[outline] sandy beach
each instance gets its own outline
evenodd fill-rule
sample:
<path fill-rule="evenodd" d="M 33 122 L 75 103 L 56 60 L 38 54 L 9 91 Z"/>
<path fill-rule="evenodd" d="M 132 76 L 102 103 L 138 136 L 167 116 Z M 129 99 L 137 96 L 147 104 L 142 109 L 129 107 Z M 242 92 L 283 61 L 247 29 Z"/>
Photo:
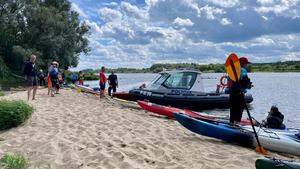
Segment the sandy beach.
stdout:
<path fill-rule="evenodd" d="M 48 96 L 46 89 L 39 89 L 37 95 L 37 100 L 29 102 L 34 108 L 34 112 L 30 119 L 24 124 L 16 128 L 0 132 L 0 156 L 6 153 L 22 153 L 29 161 L 29 168 L 48 169 L 46 168 L 59 169 L 110 169 L 114 168 L 127 169 L 146 169 L 150 168 L 159 169 L 179 169 L 183 168 L 204 169 L 230 168 L 231 169 L 255 169 L 255 159 L 263 157 L 252 149 L 245 148 L 214 139 L 194 134 L 183 127 L 175 121 L 153 115 L 142 110 L 129 109 L 112 102 L 108 99 L 100 99 L 96 96 L 83 93 L 79 93 L 70 89 L 61 90 L 60 94 L 53 98 Z M 26 92 L 18 92 L 1 97 L 0 99 L 17 100 L 26 100 Z M 300 157 L 269 152 L 269 156 L 300 161 Z"/>

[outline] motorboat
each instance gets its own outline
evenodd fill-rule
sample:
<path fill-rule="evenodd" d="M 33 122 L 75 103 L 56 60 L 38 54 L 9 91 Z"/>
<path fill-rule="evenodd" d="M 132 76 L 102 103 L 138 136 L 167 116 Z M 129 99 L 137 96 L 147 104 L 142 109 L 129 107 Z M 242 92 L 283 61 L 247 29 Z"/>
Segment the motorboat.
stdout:
<path fill-rule="evenodd" d="M 177 70 L 164 71 L 160 72 L 158 76 L 148 85 L 143 84 L 139 88 L 135 88 L 129 91 L 129 94 L 137 100 L 146 100 L 157 104 L 195 110 L 211 109 L 218 108 L 229 108 L 229 95 L 224 92 L 205 92 L 204 90 L 202 73 L 199 71 L 191 69 L 175 69 Z M 253 101 L 253 98 L 251 94 L 245 94 L 245 100 L 247 104 Z"/>

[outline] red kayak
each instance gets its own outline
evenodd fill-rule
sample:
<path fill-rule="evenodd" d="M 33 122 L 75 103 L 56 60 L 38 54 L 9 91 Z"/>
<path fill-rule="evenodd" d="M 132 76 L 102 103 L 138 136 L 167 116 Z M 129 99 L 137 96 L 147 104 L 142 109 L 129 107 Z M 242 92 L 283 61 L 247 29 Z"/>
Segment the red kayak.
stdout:
<path fill-rule="evenodd" d="M 194 118 L 203 120 L 212 121 L 228 121 L 228 116 L 213 115 L 202 113 L 195 112 L 190 110 L 185 110 L 177 108 L 166 106 L 159 105 L 154 103 L 143 101 L 138 101 L 139 106 L 140 106 L 145 110 L 151 112 L 168 117 L 169 118 L 174 118 L 174 117 L 173 113 L 175 112 L 182 113 Z M 251 124 L 250 121 L 251 120 L 241 120 L 241 124 L 243 125 L 247 125 Z M 253 121 L 254 123 L 256 122 L 254 121 Z"/>

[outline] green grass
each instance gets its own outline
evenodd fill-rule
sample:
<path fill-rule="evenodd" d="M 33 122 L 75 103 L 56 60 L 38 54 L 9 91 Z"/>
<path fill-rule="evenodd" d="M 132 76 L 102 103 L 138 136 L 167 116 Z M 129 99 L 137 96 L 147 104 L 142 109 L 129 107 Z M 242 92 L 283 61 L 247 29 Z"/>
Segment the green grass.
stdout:
<path fill-rule="evenodd" d="M 0 97 L 5 95 L 4 92 L 0 91 Z"/>
<path fill-rule="evenodd" d="M 33 111 L 33 108 L 25 102 L 23 101 L 16 101 L 0 100 L 0 130 L 7 129 L 18 126 L 19 125 L 26 121 L 29 118 Z"/>
<path fill-rule="evenodd" d="M 4 169 L 26 169 L 28 167 L 28 163 L 25 157 L 21 154 L 14 154 L 16 155 L 10 154 L 5 154 L 1 159 L 1 164 Z"/>

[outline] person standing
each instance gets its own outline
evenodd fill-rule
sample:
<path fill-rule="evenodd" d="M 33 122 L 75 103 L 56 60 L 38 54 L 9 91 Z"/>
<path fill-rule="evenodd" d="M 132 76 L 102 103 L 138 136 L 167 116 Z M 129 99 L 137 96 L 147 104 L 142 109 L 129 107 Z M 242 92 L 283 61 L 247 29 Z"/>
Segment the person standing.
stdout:
<path fill-rule="evenodd" d="M 48 69 L 47 80 L 48 91 L 48 95 L 51 95 L 51 97 L 54 97 L 54 95 L 52 91 L 52 84 L 51 79 L 50 72 L 53 68 L 53 64 L 51 63 Z"/>
<path fill-rule="evenodd" d="M 31 94 L 31 90 L 33 90 L 32 96 L 32 100 L 35 100 L 35 97 L 38 83 L 37 78 L 37 71 L 35 63 L 36 59 L 36 55 L 32 54 L 29 62 L 26 62 L 25 66 L 24 71 L 26 82 L 27 87 L 28 87 L 27 91 L 28 91 L 27 96 L 27 100 L 28 102 Z"/>
<path fill-rule="evenodd" d="M 249 63 L 250 63 L 246 57 L 240 57 L 239 60 L 241 66 L 240 81 L 241 82 L 232 82 L 229 93 L 230 105 L 230 123 L 235 124 L 239 124 L 241 120 L 242 116 L 245 106 L 245 100 L 244 93 L 245 95 L 247 89 L 251 89 L 252 85 L 252 83 L 249 78 L 247 74 L 247 70 L 246 68 Z"/>
<path fill-rule="evenodd" d="M 115 75 L 113 70 L 112 69 L 111 73 L 108 78 L 108 82 L 109 86 L 108 91 L 108 95 L 111 96 L 111 90 L 113 90 L 113 92 L 116 92 L 116 88 L 118 87 L 118 82 L 117 75 Z"/>
<path fill-rule="evenodd" d="M 46 84 L 45 79 L 45 75 L 42 69 L 40 69 L 38 77 L 39 77 L 39 85 L 41 86 L 45 86 L 45 82 Z"/>
<path fill-rule="evenodd" d="M 82 71 L 79 71 L 78 78 L 79 85 L 84 85 L 84 75 Z"/>
<path fill-rule="evenodd" d="M 102 65 L 101 70 L 99 76 L 100 81 L 99 79 L 100 91 L 100 98 L 103 98 L 104 96 L 105 90 L 105 86 L 107 79 L 105 75 L 105 67 L 103 66 Z"/>
<path fill-rule="evenodd" d="M 58 82 L 58 64 L 55 60 L 53 63 L 52 61 L 52 67 L 50 71 L 49 72 L 50 77 L 52 85 L 52 87 L 51 96 L 54 97 L 54 94 L 57 93 L 57 85 L 59 85 Z"/>

